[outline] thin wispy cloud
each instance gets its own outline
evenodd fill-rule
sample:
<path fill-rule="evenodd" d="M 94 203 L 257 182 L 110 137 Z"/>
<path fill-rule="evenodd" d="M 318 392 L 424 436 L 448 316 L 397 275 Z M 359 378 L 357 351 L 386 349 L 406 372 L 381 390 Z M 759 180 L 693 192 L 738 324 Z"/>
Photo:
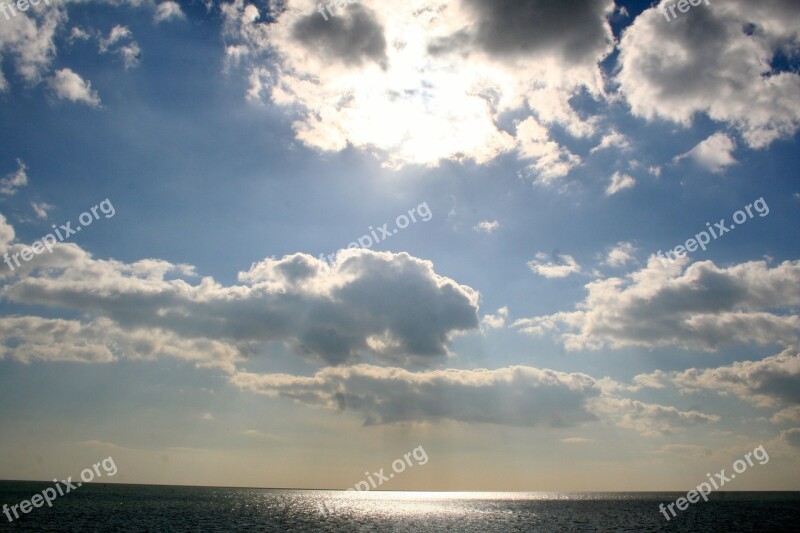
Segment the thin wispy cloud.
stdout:
<path fill-rule="evenodd" d="M 28 184 L 27 167 L 22 160 L 18 159 L 16 161 L 18 167 L 16 171 L 8 174 L 1 178 L 0 179 L 0 194 L 12 196 L 21 188 L 24 187 Z"/>

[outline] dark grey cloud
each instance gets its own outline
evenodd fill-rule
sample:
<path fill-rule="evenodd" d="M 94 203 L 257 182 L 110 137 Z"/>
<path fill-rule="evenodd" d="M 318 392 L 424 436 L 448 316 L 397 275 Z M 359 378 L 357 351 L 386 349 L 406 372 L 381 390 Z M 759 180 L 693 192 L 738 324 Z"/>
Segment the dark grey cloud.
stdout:
<path fill-rule="evenodd" d="M 317 13 L 310 14 L 299 19 L 292 28 L 293 38 L 329 59 L 341 61 L 347 65 L 360 65 L 367 61 L 373 61 L 385 67 L 387 59 L 386 52 L 386 41 L 383 27 L 371 11 L 358 3 L 335 11 L 336 15 L 325 20 L 321 14 Z"/>
<path fill-rule="evenodd" d="M 432 54 L 463 49 L 468 43 L 496 56 L 556 55 L 560 59 L 572 64 L 596 61 L 611 44 L 611 35 L 606 18 L 606 13 L 613 8 L 613 1 L 589 0 L 465 0 L 466 6 L 473 11 L 477 22 L 471 29 L 460 31 L 447 38 L 433 41 L 428 49 Z"/>
<path fill-rule="evenodd" d="M 298 376 L 240 373 L 231 377 L 231 382 L 243 389 L 265 395 L 289 398 L 311 406 L 340 410 L 343 406 L 362 415 L 365 425 L 450 420 L 472 423 L 488 423 L 516 426 L 544 426 L 562 427 L 597 420 L 596 416 L 587 408 L 586 401 L 601 394 L 599 384 L 586 374 L 571 374 L 528 367 L 512 367 L 494 370 L 452 370 L 411 373 L 401 369 L 359 365 L 354 367 L 324 369 L 312 378 Z"/>
<path fill-rule="evenodd" d="M 526 366 L 513 366 L 491 370 L 487 369 L 462 370 L 453 369 L 418 372 L 367 365 L 358 365 L 351 367 L 332 367 L 321 370 L 312 377 L 277 374 L 236 373 L 230 376 L 230 382 L 241 389 L 271 397 L 288 398 L 310 407 L 356 412 L 368 425 L 449 420 L 467 423 L 482 423 L 512 426 L 568 427 L 591 422 L 602 422 L 633 430 L 647 436 L 663 435 L 678 430 L 717 422 L 720 417 L 694 411 L 684 412 L 672 407 L 616 397 L 610 392 L 614 385 L 610 379 L 599 380 L 582 373 L 569 373 Z"/>

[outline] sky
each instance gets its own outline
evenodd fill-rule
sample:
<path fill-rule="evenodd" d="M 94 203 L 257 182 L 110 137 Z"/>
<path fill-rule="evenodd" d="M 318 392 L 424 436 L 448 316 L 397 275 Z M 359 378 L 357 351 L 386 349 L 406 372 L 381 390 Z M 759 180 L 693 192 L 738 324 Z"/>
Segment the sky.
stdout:
<path fill-rule="evenodd" d="M 0 15 L 0 428 L 0 479 L 59 480 L 111 455 L 119 470 L 112 482 L 196 485 L 346 489 L 422 446 L 426 457 L 379 487 L 386 490 L 507 491 L 688 490 L 761 445 L 769 455 L 728 484 L 728 490 L 800 490 L 800 184 L 798 180 L 800 108 L 800 7 L 795 0 L 716 0 L 669 11 L 673 3 L 605 0 L 363 0 L 321 5 L 314 1 L 51 0 Z"/>

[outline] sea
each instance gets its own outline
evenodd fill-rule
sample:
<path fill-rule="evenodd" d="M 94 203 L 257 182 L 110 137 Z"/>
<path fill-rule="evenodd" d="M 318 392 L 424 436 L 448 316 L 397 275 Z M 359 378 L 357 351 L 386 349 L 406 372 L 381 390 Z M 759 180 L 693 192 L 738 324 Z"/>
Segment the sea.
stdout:
<path fill-rule="evenodd" d="M 675 492 L 580 493 L 464 493 L 375 491 L 371 492 L 158 486 L 107 484 L 86 484 L 52 501 L 52 507 L 35 508 L 11 522 L 0 513 L 0 531 L 41 532 L 221 532 L 243 531 L 264 532 L 474 532 L 478 533 L 587 531 L 608 532 L 791 532 L 800 532 L 800 492 L 712 492 L 708 502 L 701 500 L 668 521 L 659 510 L 659 503 L 667 504 L 686 494 Z M 0 504 L 15 505 L 54 484 L 34 482 L 0 481 Z"/>

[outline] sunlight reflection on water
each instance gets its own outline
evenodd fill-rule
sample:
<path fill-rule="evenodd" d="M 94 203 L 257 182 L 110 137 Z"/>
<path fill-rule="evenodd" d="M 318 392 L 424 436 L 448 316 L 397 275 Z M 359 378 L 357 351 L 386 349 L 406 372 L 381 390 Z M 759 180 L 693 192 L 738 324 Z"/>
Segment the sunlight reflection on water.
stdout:
<path fill-rule="evenodd" d="M 46 531 L 175 531 L 229 532 L 234 531 L 361 533 L 373 532 L 468 532 L 483 533 L 575 531 L 738 531 L 746 523 L 751 531 L 785 531 L 786 524 L 800 523 L 800 494 L 793 493 L 714 493 L 710 502 L 688 508 L 679 521 L 666 522 L 658 510 L 658 502 L 675 501 L 679 493 L 570 493 L 540 492 L 527 493 L 366 492 L 106 485 L 85 487 L 68 498 L 60 498 L 52 508 L 40 508 L 2 530 L 33 532 Z M 20 501 L 43 489 L 47 484 L 31 482 L 0 482 L 0 501 Z"/>

